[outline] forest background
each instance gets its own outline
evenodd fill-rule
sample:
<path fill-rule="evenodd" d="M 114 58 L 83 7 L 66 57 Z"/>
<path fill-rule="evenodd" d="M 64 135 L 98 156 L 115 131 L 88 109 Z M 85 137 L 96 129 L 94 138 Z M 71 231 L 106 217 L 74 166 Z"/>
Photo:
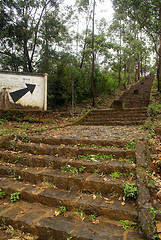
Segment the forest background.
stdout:
<path fill-rule="evenodd" d="M 161 2 L 157 0 L 149 0 L 145 1 L 139 0 L 132 1 L 128 0 L 112 0 L 114 12 L 112 21 L 109 23 L 105 17 L 96 19 L 97 8 L 101 1 L 97 0 L 75 0 L 75 5 L 70 5 L 68 0 L 30 0 L 26 1 L 18 0 L 0 0 L 0 70 L 48 73 L 48 109 L 54 109 L 55 107 L 81 103 L 82 101 L 89 100 L 94 97 L 110 95 L 131 83 L 148 74 L 156 74 L 158 82 L 158 89 L 160 92 L 161 72 Z M 104 4 L 108 11 L 109 0 L 103 0 Z"/>

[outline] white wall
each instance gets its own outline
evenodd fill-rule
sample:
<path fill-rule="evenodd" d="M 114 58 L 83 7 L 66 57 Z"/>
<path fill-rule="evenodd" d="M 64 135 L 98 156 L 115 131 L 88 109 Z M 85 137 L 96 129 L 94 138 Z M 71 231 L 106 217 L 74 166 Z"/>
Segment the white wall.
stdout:
<path fill-rule="evenodd" d="M 0 91 L 1 95 L 0 99 L 1 103 L 1 108 L 13 108 L 17 106 L 27 107 L 30 108 L 37 108 L 41 110 L 46 110 L 47 108 L 47 74 L 33 74 L 14 72 L 1 71 L 0 74 Z M 27 88 L 27 86 L 33 86 L 33 92 L 30 92 Z M 17 98 L 21 98 L 18 101 Z"/>

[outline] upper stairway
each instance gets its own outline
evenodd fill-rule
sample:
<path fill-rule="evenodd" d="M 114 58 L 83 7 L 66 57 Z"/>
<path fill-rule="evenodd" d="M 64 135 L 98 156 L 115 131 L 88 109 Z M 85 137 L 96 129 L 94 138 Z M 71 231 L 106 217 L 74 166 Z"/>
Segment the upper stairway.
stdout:
<path fill-rule="evenodd" d="M 133 85 L 123 93 L 119 99 L 120 100 L 116 100 L 111 104 L 110 109 L 103 109 L 91 110 L 80 122 L 84 125 L 110 125 L 114 126 L 121 125 L 140 125 L 144 123 L 147 117 L 147 108 L 149 104 L 150 100 L 150 94 L 152 85 L 154 78 L 155 77 L 151 75 L 147 77 L 146 77 L 138 82 L 134 85 Z"/>

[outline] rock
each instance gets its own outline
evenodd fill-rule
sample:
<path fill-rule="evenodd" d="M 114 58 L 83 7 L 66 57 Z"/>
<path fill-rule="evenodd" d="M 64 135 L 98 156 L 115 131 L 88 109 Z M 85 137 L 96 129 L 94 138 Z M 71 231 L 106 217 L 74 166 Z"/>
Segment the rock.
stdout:
<path fill-rule="evenodd" d="M 157 193 L 157 198 L 161 200 L 161 188 Z"/>
<path fill-rule="evenodd" d="M 158 231 L 156 232 L 161 234 L 161 222 L 157 222 L 156 226 L 157 230 Z"/>

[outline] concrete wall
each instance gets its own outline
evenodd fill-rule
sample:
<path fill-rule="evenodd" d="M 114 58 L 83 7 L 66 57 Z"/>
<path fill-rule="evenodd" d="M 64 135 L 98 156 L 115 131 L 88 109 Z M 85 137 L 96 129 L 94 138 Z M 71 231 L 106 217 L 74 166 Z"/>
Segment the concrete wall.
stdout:
<path fill-rule="evenodd" d="M 35 109 L 46 110 L 47 108 L 47 74 L 42 74 L 22 73 L 18 72 L 0 71 L 0 109 L 17 109 L 15 108 Z"/>

